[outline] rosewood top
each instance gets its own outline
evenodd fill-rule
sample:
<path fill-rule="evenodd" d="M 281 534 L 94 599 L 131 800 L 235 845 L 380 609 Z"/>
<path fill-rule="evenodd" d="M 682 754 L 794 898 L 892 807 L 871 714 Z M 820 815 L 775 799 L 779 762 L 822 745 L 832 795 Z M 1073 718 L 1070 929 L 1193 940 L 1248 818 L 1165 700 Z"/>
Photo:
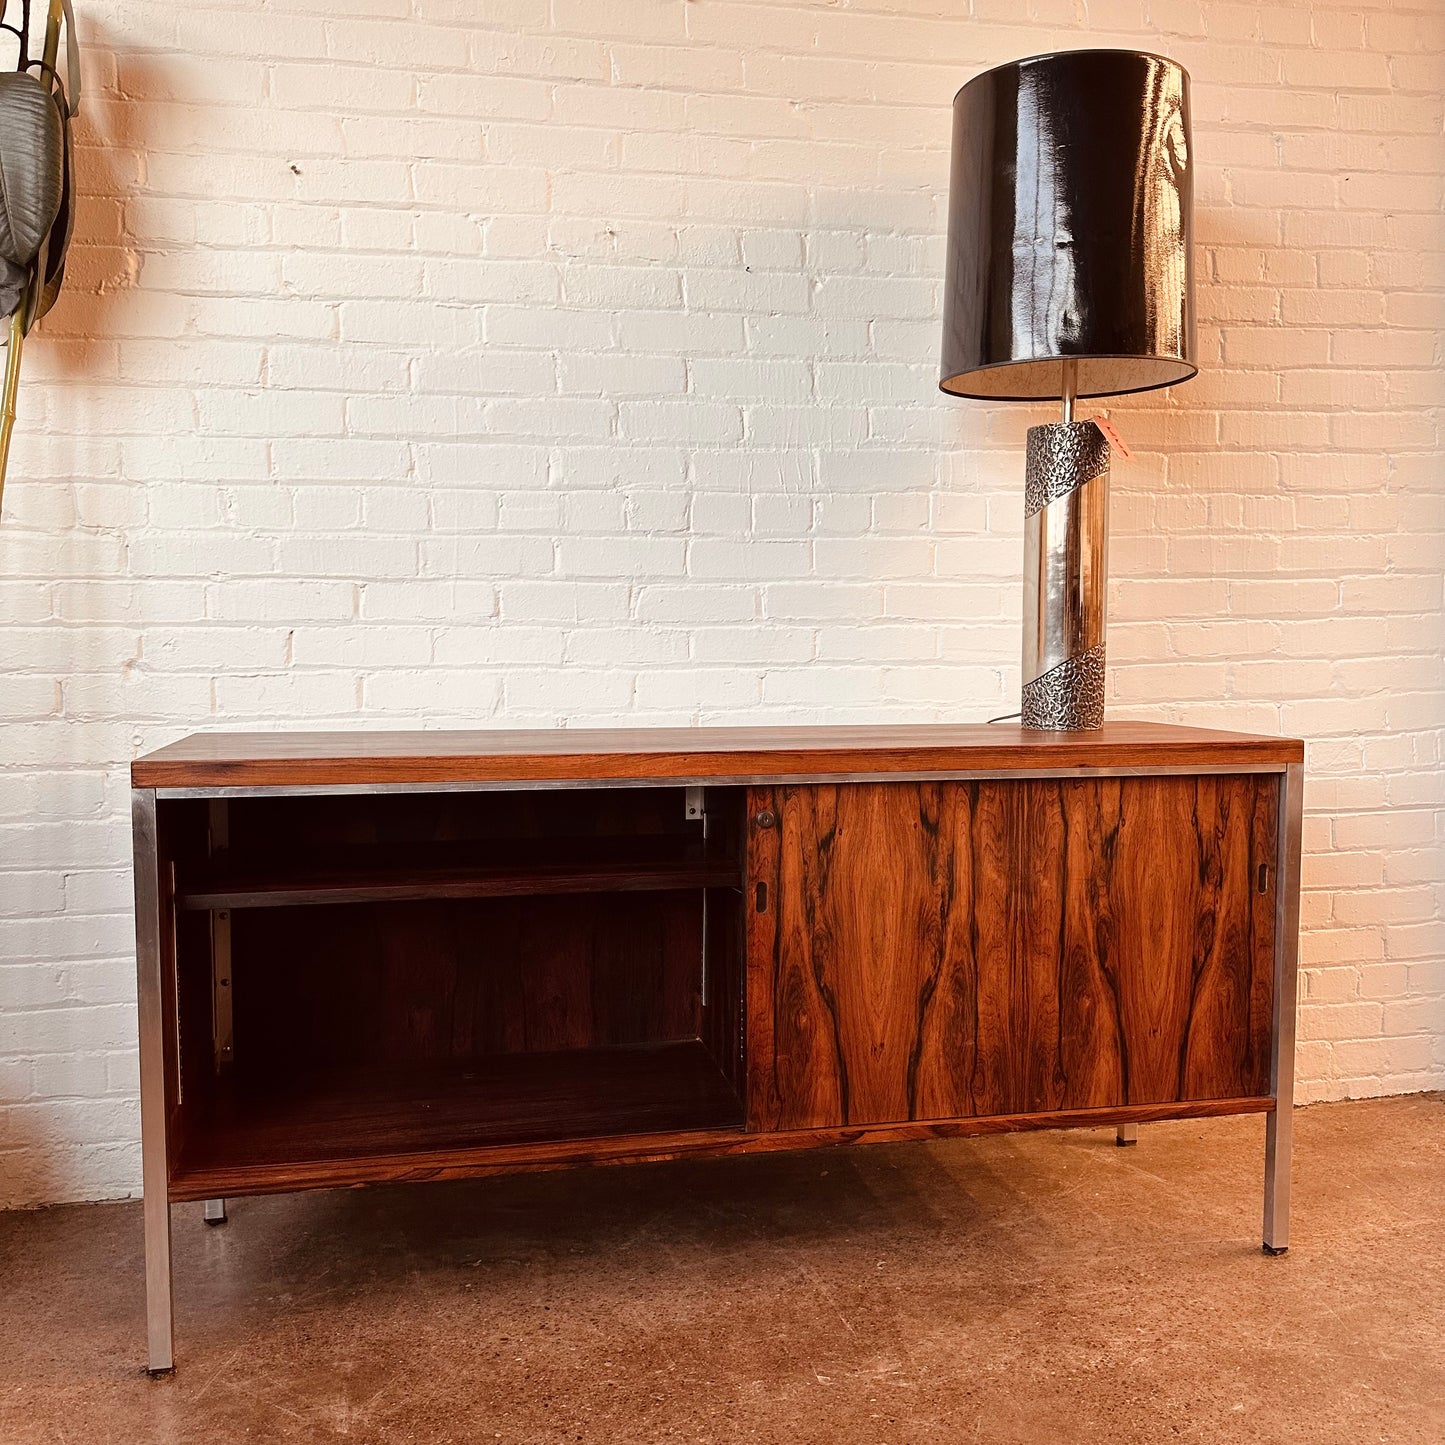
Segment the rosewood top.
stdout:
<path fill-rule="evenodd" d="M 920 774 L 950 776 L 1002 771 L 1207 769 L 1278 770 L 1303 760 L 1302 741 L 1145 722 L 1115 721 L 1088 733 L 1048 733 L 1001 725 L 662 729 L 195 734 L 141 757 L 132 764 L 132 783 L 137 788 L 326 787 L 411 784 L 648 781 L 761 781 Z"/>

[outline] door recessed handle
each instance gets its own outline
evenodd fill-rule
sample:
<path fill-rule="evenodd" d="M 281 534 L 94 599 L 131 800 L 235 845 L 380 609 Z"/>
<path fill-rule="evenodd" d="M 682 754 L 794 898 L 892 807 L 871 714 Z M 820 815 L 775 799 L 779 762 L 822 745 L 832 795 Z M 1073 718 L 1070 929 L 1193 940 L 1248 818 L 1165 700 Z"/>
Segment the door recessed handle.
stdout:
<path fill-rule="evenodd" d="M 755 902 L 756 912 L 760 914 L 767 911 L 767 884 L 761 881 L 756 884 L 755 895 Z"/>
<path fill-rule="evenodd" d="M 1257 890 L 1261 895 L 1267 893 L 1268 879 L 1268 864 L 1262 863 L 1258 865 L 1257 882 Z"/>

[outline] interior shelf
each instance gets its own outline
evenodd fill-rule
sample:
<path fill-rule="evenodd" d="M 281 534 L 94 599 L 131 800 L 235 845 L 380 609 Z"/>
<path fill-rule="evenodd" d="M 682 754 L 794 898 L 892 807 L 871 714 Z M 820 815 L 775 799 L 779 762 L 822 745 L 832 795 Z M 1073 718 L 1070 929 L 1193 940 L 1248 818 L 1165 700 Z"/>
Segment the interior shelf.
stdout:
<path fill-rule="evenodd" d="M 639 1046 L 496 1056 L 463 1064 L 386 1070 L 364 1069 L 232 1083 L 218 1093 L 193 1131 L 172 1174 L 173 1189 L 202 1198 L 208 1177 L 232 1185 L 243 1170 L 430 1151 L 742 1126 L 743 1108 L 736 1092 L 700 1040 Z"/>
<path fill-rule="evenodd" d="M 568 844 L 554 839 L 541 846 L 519 840 L 504 849 L 471 845 L 421 845 L 405 850 L 376 848 L 329 852 L 324 861 L 220 859 L 178 879 L 176 901 L 183 910 L 211 910 L 593 893 L 659 891 L 742 886 L 738 859 L 697 846 L 679 847 L 676 842 L 628 839 L 593 839 Z"/>

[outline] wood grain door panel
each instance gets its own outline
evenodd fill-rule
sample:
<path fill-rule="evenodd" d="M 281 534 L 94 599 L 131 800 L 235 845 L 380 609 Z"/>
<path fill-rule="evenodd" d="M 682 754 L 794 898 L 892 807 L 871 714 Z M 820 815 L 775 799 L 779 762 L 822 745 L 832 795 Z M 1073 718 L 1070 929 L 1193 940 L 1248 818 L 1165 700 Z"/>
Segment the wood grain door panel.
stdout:
<path fill-rule="evenodd" d="M 750 1128 L 795 1129 L 1267 1095 L 1275 882 L 1273 874 L 1278 779 L 1269 775 L 778 786 L 749 791 L 748 1062 Z"/>

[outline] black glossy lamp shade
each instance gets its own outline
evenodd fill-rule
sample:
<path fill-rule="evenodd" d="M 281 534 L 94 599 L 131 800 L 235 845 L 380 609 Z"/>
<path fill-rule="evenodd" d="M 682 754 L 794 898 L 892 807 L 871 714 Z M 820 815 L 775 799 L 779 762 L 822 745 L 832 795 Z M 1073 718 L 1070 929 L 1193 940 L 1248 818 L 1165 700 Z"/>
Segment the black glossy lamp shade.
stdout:
<path fill-rule="evenodd" d="M 1196 375 L 1192 264 L 1191 140 L 1188 72 L 1167 58 L 1125 51 L 1085 50 L 1035 57 L 992 69 L 969 81 L 955 96 L 941 389 L 960 396 L 1014 400 L 1060 398 L 1063 359 L 1076 358 L 1077 396 L 1098 396 L 1153 389 Z"/>

